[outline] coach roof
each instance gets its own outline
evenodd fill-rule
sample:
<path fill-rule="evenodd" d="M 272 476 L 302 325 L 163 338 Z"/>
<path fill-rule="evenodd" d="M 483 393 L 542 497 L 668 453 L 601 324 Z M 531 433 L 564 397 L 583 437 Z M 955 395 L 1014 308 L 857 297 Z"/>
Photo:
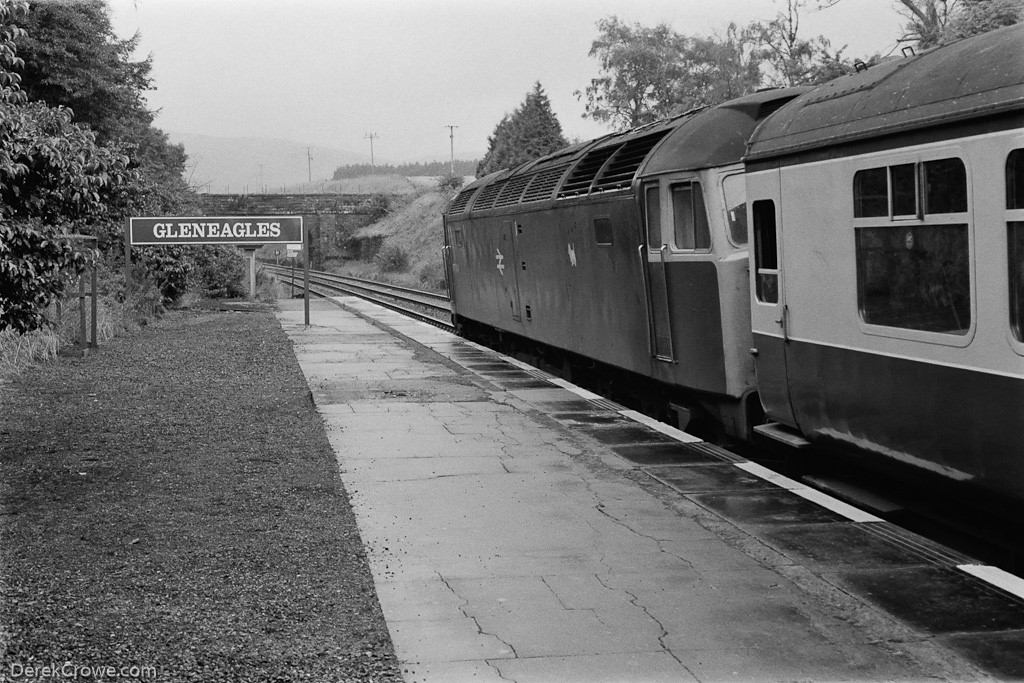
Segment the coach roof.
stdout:
<path fill-rule="evenodd" d="M 918 56 L 887 61 L 861 72 L 841 77 L 820 86 L 785 106 L 763 123 L 754 133 L 748 145 L 745 161 L 755 161 L 851 142 L 961 121 L 965 119 L 1024 110 L 1024 24 L 1017 24 L 935 48 Z"/>

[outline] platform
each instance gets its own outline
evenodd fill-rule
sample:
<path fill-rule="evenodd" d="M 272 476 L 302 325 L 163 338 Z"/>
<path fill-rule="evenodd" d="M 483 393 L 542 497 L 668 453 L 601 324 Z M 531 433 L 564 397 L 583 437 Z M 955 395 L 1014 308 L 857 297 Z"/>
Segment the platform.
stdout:
<path fill-rule="evenodd" d="M 279 314 L 328 431 L 355 512 L 397 656 L 408 681 L 965 680 L 1024 677 L 1024 610 L 1019 579 L 972 561 L 800 484 L 456 336 L 354 298 L 340 297 L 337 302 L 313 301 L 310 327 L 304 327 L 301 303 L 283 302 Z"/>

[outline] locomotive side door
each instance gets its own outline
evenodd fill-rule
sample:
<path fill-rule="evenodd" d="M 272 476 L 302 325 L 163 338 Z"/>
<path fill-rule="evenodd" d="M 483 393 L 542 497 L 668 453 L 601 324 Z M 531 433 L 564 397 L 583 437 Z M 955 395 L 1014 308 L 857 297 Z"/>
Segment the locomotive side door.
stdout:
<path fill-rule="evenodd" d="M 750 245 L 751 261 L 751 318 L 754 346 L 752 350 L 760 399 L 768 418 L 797 428 L 790 398 L 787 363 L 788 329 L 788 312 L 785 297 L 783 262 L 783 229 L 780 172 L 778 168 L 748 175 L 748 210 L 754 236 Z"/>
<path fill-rule="evenodd" d="M 519 276 L 520 262 L 518 257 L 517 240 L 517 235 L 520 229 L 514 221 L 503 220 L 501 230 L 500 243 L 504 252 L 503 258 L 500 250 L 498 255 L 499 259 L 498 267 L 502 274 L 506 296 L 510 303 L 511 314 L 513 321 L 521 321 L 521 310 L 519 286 Z"/>
<path fill-rule="evenodd" d="M 670 304 L 667 281 L 666 258 L 669 252 L 668 237 L 662 233 L 662 219 L 661 192 L 659 184 L 656 180 L 643 186 L 644 242 L 639 248 L 646 279 L 649 319 L 651 356 L 660 361 L 671 362 L 675 360 L 672 340 Z"/>

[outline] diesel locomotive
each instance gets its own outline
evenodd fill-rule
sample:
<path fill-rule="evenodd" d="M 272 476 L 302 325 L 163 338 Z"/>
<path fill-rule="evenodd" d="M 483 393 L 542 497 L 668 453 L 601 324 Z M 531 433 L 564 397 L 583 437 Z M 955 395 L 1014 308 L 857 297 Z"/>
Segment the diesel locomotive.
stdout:
<path fill-rule="evenodd" d="M 811 443 L 888 473 L 945 483 L 1019 506 L 1024 497 L 1024 28 L 1019 24 L 883 63 L 816 87 L 769 90 L 577 145 L 475 181 L 455 196 L 444 213 L 445 258 L 455 324 L 467 337 L 499 338 L 514 348 L 530 342 L 547 361 L 571 373 L 602 370 L 618 388 L 640 387 L 654 408 L 674 417 L 679 426 L 746 440 L 759 434 L 793 444 Z"/>

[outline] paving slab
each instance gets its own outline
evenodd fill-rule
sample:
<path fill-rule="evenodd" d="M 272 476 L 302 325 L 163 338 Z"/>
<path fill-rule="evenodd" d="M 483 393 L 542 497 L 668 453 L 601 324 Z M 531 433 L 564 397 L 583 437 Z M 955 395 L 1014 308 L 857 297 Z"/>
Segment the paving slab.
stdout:
<path fill-rule="evenodd" d="M 806 524 L 796 513 L 804 509 L 699 445 L 677 443 L 625 421 L 613 408 L 598 416 L 586 393 L 545 381 L 543 374 L 523 369 L 455 336 L 345 296 L 338 303 L 312 302 L 310 327 L 303 326 L 301 308 L 283 303 L 280 315 L 322 417 L 355 513 L 397 655 L 408 681 L 591 681 L 980 679 L 985 675 L 953 652 L 909 631 L 880 611 L 858 604 L 856 626 L 843 611 L 852 598 L 815 577 L 805 578 L 789 558 L 750 535 L 763 521 Z M 811 520 L 827 525 L 835 515 L 811 509 Z M 780 530 L 777 537 L 798 549 L 801 542 Z M 845 574 L 836 581 L 855 583 L 859 577 Z"/>

